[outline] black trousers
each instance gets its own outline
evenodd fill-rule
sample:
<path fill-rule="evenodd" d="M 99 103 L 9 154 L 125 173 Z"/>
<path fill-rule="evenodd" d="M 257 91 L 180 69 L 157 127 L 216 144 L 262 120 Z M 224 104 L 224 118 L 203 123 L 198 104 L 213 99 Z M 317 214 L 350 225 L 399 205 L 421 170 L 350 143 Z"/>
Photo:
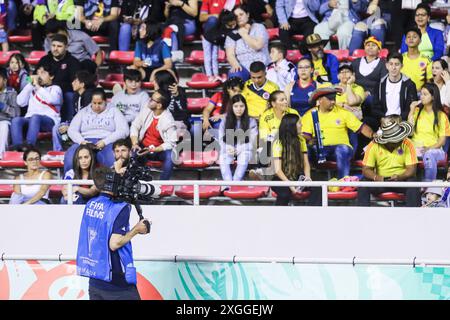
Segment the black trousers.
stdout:
<path fill-rule="evenodd" d="M 291 39 L 292 36 L 297 34 L 304 35 L 305 37 L 313 33 L 314 33 L 314 27 L 317 24 L 308 17 L 303 18 L 289 18 L 288 22 L 290 26 L 290 30 L 284 30 L 280 28 L 279 33 L 280 41 L 286 45 L 291 50 L 293 43 Z M 300 49 L 306 49 L 306 46 L 299 44 Z M 306 54 L 303 52 L 302 50 L 302 54 Z"/>
<path fill-rule="evenodd" d="M 373 188 L 363 187 L 358 187 L 358 195 L 357 206 L 370 206 L 370 195 L 372 194 L 377 195 L 381 193 L 387 192 L 391 192 L 404 193 L 406 197 L 406 207 L 420 207 L 421 205 L 420 188 L 395 188 L 377 187 Z M 416 179 L 411 178 L 406 181 L 412 182 Z M 366 179 L 365 181 L 370 181 Z"/>
<path fill-rule="evenodd" d="M 406 29 L 411 26 L 415 24 L 414 17 L 414 10 L 401 10 L 401 1 L 392 1 L 391 22 L 391 32 L 393 40 L 395 43 L 394 51 L 400 50 L 402 38 Z"/>
<path fill-rule="evenodd" d="M 116 20 L 108 22 L 103 23 L 98 31 L 94 32 L 84 29 L 83 30 L 91 36 L 99 35 L 108 36 L 109 40 L 110 51 L 111 50 L 118 50 L 118 46 L 119 26 L 120 25 L 118 19 L 116 19 Z"/>
<path fill-rule="evenodd" d="M 119 291 L 110 291 L 102 290 L 93 286 L 89 286 L 89 296 L 90 300 L 141 300 L 139 293 L 136 286 L 130 286 Z"/>
<path fill-rule="evenodd" d="M 274 187 L 276 186 L 270 188 L 277 194 L 277 198 L 275 204 L 277 206 L 288 206 L 291 199 L 293 199 L 293 195 L 289 187 Z M 310 195 L 307 202 L 308 206 L 321 206 L 322 201 L 322 197 L 321 188 L 315 187 L 310 187 L 304 190 L 310 191 Z M 274 177 L 273 181 L 282 181 L 278 177 Z"/>

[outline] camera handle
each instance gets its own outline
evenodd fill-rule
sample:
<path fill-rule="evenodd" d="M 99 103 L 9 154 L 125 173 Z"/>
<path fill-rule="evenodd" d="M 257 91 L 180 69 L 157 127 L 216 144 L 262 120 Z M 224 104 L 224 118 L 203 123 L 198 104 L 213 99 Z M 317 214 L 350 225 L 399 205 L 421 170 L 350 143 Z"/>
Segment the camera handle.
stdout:
<path fill-rule="evenodd" d="M 134 203 L 134 205 L 138 214 L 140 222 L 141 221 L 145 219 L 142 213 L 143 213 L 142 209 L 139 203 Z M 147 230 L 146 234 L 150 233 L 151 227 L 151 225 L 148 220 L 143 221 L 143 222 L 146 226 Z"/>

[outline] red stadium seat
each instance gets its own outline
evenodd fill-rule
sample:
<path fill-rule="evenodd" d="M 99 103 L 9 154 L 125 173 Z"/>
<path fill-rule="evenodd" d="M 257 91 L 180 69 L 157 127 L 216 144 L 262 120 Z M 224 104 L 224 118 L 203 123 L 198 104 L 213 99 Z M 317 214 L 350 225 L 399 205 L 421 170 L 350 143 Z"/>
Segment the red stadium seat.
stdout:
<path fill-rule="evenodd" d="M 436 8 L 432 8 L 430 17 L 433 19 L 445 19 L 448 13 L 447 9 Z"/>
<path fill-rule="evenodd" d="M 366 55 L 365 50 L 363 49 L 357 49 L 353 52 L 352 56 L 349 57 L 350 60 L 354 60 L 358 58 L 365 57 Z M 389 53 L 389 50 L 386 48 L 382 48 L 379 55 L 380 58 L 386 59 Z"/>
<path fill-rule="evenodd" d="M 221 187 L 219 186 L 199 186 L 199 195 L 200 199 L 207 199 L 212 197 L 219 196 L 221 193 Z M 192 186 L 182 186 L 179 190 L 175 191 L 175 194 L 179 197 L 185 199 L 193 199 L 194 193 L 194 187 Z"/>
<path fill-rule="evenodd" d="M 45 155 L 43 156 L 41 162 L 42 166 L 43 166 L 47 168 L 63 168 L 64 166 L 64 158 L 65 152 L 63 151 L 50 151 Z"/>
<path fill-rule="evenodd" d="M 269 41 L 271 41 L 277 39 L 278 39 L 279 35 L 279 29 L 277 28 L 270 28 L 266 29 L 269 35 Z"/>
<path fill-rule="evenodd" d="M 302 56 L 302 55 L 299 50 L 287 50 L 286 59 L 290 61 L 295 64 L 299 61 Z"/>
<path fill-rule="evenodd" d="M 174 190 L 174 186 L 164 185 L 162 186 L 161 187 L 161 192 L 159 197 L 164 197 L 171 196 L 173 194 Z"/>
<path fill-rule="evenodd" d="M 179 163 L 178 167 L 185 168 L 205 168 L 215 164 L 218 158 L 218 152 L 214 150 L 215 151 L 210 151 L 198 152 L 194 151 L 190 152 L 182 152 L 178 160 Z"/>
<path fill-rule="evenodd" d="M 294 41 L 298 41 L 299 42 L 303 41 L 305 37 L 303 36 L 305 35 L 301 35 L 297 34 L 298 35 L 293 35 L 292 38 Z"/>
<path fill-rule="evenodd" d="M 186 63 L 187 63 L 195 65 L 203 65 L 204 61 L 204 51 L 200 50 L 192 50 L 190 56 L 185 59 Z M 225 51 L 221 50 L 219 50 L 218 59 L 218 63 L 222 63 L 226 62 L 226 56 Z"/>
<path fill-rule="evenodd" d="M 380 58 L 387 59 L 387 58 L 389 54 L 389 50 L 386 48 L 382 48 L 384 49 L 381 49 L 379 56 Z"/>
<path fill-rule="evenodd" d="M 109 41 L 108 37 L 104 36 L 100 36 L 96 35 L 98 36 L 92 36 L 92 39 L 98 44 L 108 44 L 109 42 Z"/>
<path fill-rule="evenodd" d="M 143 82 L 142 84 L 142 88 L 150 90 L 153 90 L 154 88 L 154 82 Z"/>
<path fill-rule="evenodd" d="M 188 35 L 184 37 L 184 42 L 188 42 L 186 43 L 192 42 L 196 40 L 196 35 Z"/>
<path fill-rule="evenodd" d="M 114 50 L 110 52 L 108 60 L 111 63 L 119 64 L 124 65 L 130 65 L 133 63 L 134 59 L 134 51 L 122 51 Z"/>
<path fill-rule="evenodd" d="M 7 64 L 9 60 L 12 55 L 17 53 L 21 53 L 21 52 L 17 50 L 12 50 L 14 51 L 2 52 L 0 54 L 0 65 L 5 65 Z"/>
<path fill-rule="evenodd" d="M 328 192 L 328 199 L 333 200 L 353 200 L 357 198 L 357 191 L 353 191 L 347 192 L 337 191 L 339 192 Z"/>
<path fill-rule="evenodd" d="M 11 151 L 7 151 L 3 153 L 3 159 L 0 160 L 0 167 L 19 168 L 25 168 L 26 166 L 24 161 L 23 160 L 23 152 Z"/>
<path fill-rule="evenodd" d="M 363 166 L 363 160 L 356 160 L 354 161 L 353 161 L 352 165 L 356 167 L 362 168 Z"/>
<path fill-rule="evenodd" d="M 217 87 L 221 85 L 222 82 L 218 81 L 210 82 L 207 75 L 202 73 L 194 73 L 191 79 L 192 80 L 187 82 L 187 86 L 194 89 L 212 89 Z"/>
<path fill-rule="evenodd" d="M 296 192 L 294 195 L 294 199 L 297 200 L 304 200 L 310 197 L 310 191 L 303 191 L 301 192 Z M 277 197 L 277 196 L 276 192 L 272 191 L 272 195 L 273 197 Z"/>
<path fill-rule="evenodd" d="M 269 187 L 261 186 L 231 186 L 228 190 L 224 191 L 224 196 L 226 196 L 233 199 L 256 199 L 267 196 L 267 195 L 269 191 Z"/>
<path fill-rule="evenodd" d="M 324 161 L 326 162 L 317 165 L 318 168 L 325 170 L 335 170 L 337 169 L 337 165 L 336 162 L 332 161 Z"/>
<path fill-rule="evenodd" d="M 382 201 L 404 201 L 405 199 L 405 194 L 401 193 L 391 192 L 383 192 L 385 193 L 378 194 L 376 197 L 377 200 Z"/>
<path fill-rule="evenodd" d="M 51 185 L 49 189 L 49 196 L 52 198 L 60 198 L 62 195 L 62 190 L 64 186 L 62 185 Z"/>
<path fill-rule="evenodd" d="M 338 50 L 326 50 L 323 52 L 327 53 L 330 53 L 336 56 L 339 62 L 348 61 L 349 59 L 349 51 L 345 49 L 340 49 Z"/>
<path fill-rule="evenodd" d="M 187 98 L 187 110 L 191 113 L 195 114 L 200 113 L 202 113 L 203 109 L 208 105 L 210 98 Z"/>
<path fill-rule="evenodd" d="M 99 84 L 104 88 L 107 89 L 112 89 L 115 84 L 118 83 L 121 85 L 124 85 L 124 75 L 122 74 L 116 74 L 112 73 L 114 74 L 108 74 L 105 79 L 101 80 L 99 80 Z"/>
<path fill-rule="evenodd" d="M 42 57 L 48 54 L 47 53 L 46 51 L 31 51 L 28 57 L 24 59 L 26 60 L 28 64 L 33 65 L 37 65 Z"/>
<path fill-rule="evenodd" d="M 17 29 L 17 30 L 12 31 L 12 32 L 8 37 L 8 42 L 11 43 L 28 43 L 32 41 L 32 36 L 31 31 L 30 29 L 24 30 Z"/>
<path fill-rule="evenodd" d="M 38 135 L 38 140 L 42 140 L 51 139 L 52 137 L 52 132 L 39 132 Z"/>
<path fill-rule="evenodd" d="M 13 185 L 0 185 L 0 197 L 6 198 L 7 197 L 11 197 L 11 196 L 13 192 Z"/>

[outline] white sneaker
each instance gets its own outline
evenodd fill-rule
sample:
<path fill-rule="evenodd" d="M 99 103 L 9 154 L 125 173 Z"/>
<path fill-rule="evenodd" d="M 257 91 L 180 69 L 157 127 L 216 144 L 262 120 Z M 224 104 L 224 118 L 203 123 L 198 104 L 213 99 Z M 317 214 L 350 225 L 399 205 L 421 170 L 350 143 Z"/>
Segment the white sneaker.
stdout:
<path fill-rule="evenodd" d="M 171 52 L 172 58 L 172 62 L 176 63 L 177 62 L 183 62 L 184 60 L 184 52 L 181 50 L 176 50 Z"/>
<path fill-rule="evenodd" d="M 263 170 L 262 168 L 258 168 L 256 169 L 251 169 L 249 172 L 249 176 L 251 180 L 264 181 L 264 177 Z"/>

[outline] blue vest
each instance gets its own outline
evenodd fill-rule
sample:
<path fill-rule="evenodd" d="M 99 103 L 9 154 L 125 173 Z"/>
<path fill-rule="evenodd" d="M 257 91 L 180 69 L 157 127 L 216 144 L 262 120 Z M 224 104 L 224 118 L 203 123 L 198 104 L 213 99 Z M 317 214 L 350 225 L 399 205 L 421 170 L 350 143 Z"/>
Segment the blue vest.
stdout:
<path fill-rule="evenodd" d="M 114 222 L 123 208 L 127 206 L 131 210 L 130 205 L 123 202 L 115 202 L 103 195 L 93 198 L 86 204 L 81 223 L 77 255 L 77 271 L 78 275 L 110 282 L 112 279 L 111 268 L 112 270 L 109 244 L 109 240 L 111 236 Z M 118 250 L 123 271 L 125 274 L 125 280 L 130 284 L 136 284 L 137 281 L 136 272 L 133 262 L 131 241 Z M 126 232 L 130 229 L 128 224 Z"/>

